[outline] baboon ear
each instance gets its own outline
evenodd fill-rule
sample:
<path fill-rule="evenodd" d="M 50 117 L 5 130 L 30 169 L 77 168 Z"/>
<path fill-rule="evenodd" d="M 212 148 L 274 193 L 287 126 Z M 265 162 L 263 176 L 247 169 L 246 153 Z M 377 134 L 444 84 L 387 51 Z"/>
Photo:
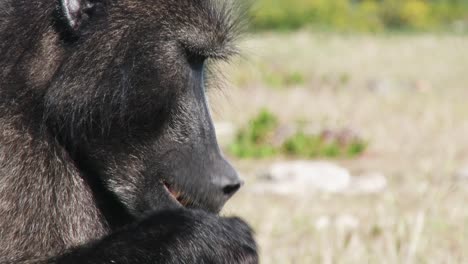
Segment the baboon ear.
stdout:
<path fill-rule="evenodd" d="M 70 27 L 70 28 L 74 30 L 78 30 L 92 15 L 96 13 L 96 9 L 102 7 L 102 2 L 99 0 L 60 0 L 62 14 L 64 18 Z"/>

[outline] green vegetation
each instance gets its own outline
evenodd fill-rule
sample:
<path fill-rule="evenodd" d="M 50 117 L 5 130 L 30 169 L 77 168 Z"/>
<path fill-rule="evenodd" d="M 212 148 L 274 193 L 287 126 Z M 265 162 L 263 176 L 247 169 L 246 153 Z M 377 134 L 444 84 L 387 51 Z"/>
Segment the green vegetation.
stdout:
<path fill-rule="evenodd" d="M 265 158 L 277 154 L 277 149 L 271 145 L 269 141 L 278 124 L 277 118 L 270 112 L 264 109 L 252 120 L 250 122 L 248 126 L 238 132 L 236 139 L 229 147 L 229 151 L 234 155 L 240 158 L 247 158 L 251 157 L 260 158 Z"/>
<path fill-rule="evenodd" d="M 366 150 L 367 144 L 360 139 L 354 138 L 347 142 L 342 141 L 338 138 L 331 138 L 325 139 L 321 134 L 320 136 L 314 135 L 307 135 L 302 132 L 298 132 L 284 143 L 283 148 L 284 152 L 289 155 L 308 158 L 325 157 L 335 158 L 336 157 L 353 157 L 358 156 Z"/>
<path fill-rule="evenodd" d="M 300 130 L 284 140 L 284 142 L 274 142 L 276 137 L 279 124 L 276 116 L 264 108 L 255 118 L 250 121 L 248 126 L 240 130 L 237 135 L 236 139 L 229 147 L 229 152 L 240 158 L 265 158 L 281 154 L 295 157 L 306 158 L 312 158 L 325 157 L 329 158 L 350 157 L 350 158 L 358 156 L 366 150 L 367 144 L 358 138 L 344 132 L 337 133 L 325 132 L 319 135 L 307 134 Z"/>
<path fill-rule="evenodd" d="M 455 23 L 465 20 L 465 32 L 468 18 L 468 1 L 464 0 L 258 0 L 251 13 L 251 19 L 254 30 L 277 29 L 286 30 L 295 29 L 305 26 L 311 26 L 316 28 L 343 31 L 377 32 L 387 30 L 426 30 L 453 29 Z"/>

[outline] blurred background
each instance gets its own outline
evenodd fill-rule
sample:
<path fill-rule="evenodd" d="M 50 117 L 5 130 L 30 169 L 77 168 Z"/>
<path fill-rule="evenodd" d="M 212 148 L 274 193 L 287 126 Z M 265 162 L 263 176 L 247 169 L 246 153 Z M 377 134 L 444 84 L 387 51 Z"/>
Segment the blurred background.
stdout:
<path fill-rule="evenodd" d="M 240 43 L 243 54 L 227 65 L 217 65 L 227 80 L 224 89 L 210 91 L 210 98 L 219 139 L 224 150 L 246 181 L 246 185 L 227 205 L 224 214 L 241 216 L 254 226 L 261 251 L 261 263 L 468 263 L 468 122 L 468 0 L 256 0 L 249 14 L 250 26 Z"/>

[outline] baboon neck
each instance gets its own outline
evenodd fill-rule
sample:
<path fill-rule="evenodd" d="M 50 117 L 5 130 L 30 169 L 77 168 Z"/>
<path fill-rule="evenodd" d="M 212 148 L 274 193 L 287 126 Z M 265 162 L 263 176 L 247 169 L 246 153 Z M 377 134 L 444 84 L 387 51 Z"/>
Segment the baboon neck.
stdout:
<path fill-rule="evenodd" d="M 20 126 L 22 117 L 14 116 L 0 118 L 1 131 L 0 138 L 0 216 L 0 233 L 3 237 L 0 241 L 0 256 L 6 255 L 13 247 L 16 252 L 41 252 L 45 254 L 58 252 L 68 247 L 84 243 L 102 236 L 107 232 L 106 225 L 94 203 L 91 192 L 78 173 L 64 151 L 53 144 L 53 140 L 46 141 L 32 135 L 28 130 Z"/>

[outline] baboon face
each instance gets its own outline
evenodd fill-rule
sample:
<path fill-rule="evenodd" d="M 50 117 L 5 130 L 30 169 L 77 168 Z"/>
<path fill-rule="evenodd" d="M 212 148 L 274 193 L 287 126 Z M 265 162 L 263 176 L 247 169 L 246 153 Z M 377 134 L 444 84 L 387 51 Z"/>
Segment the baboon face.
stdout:
<path fill-rule="evenodd" d="M 227 4 L 206 0 L 62 0 L 54 14 L 53 30 L 55 35 L 44 36 L 43 43 L 55 43 L 53 47 L 53 75 L 46 72 L 40 76 L 49 76 L 44 94 L 44 119 L 48 128 L 68 150 L 78 165 L 92 177 L 98 178 L 132 213 L 138 216 L 157 209 L 181 206 L 200 208 L 218 212 L 227 200 L 241 185 L 241 181 L 232 166 L 224 159 L 218 146 L 205 95 L 205 82 L 206 60 L 225 59 L 233 53 L 232 43 L 234 23 Z M 43 49 L 52 49 L 49 44 Z"/>

